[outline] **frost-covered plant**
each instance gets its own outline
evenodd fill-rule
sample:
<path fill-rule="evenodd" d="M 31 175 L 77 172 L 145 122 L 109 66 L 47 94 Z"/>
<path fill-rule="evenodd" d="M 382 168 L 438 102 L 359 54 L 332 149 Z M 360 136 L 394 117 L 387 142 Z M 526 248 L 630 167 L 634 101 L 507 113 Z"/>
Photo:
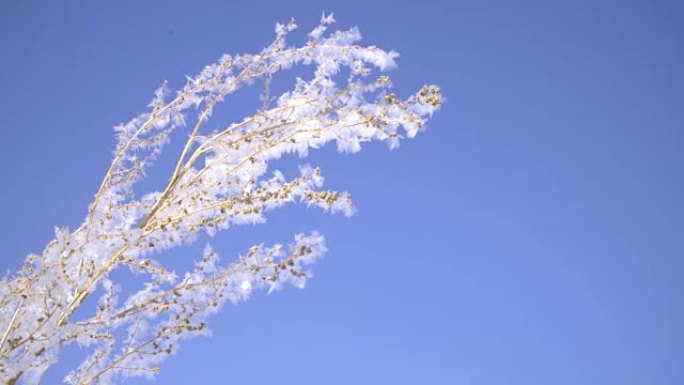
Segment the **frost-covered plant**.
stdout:
<path fill-rule="evenodd" d="M 117 127 L 117 143 L 114 158 L 80 227 L 73 231 L 61 227 L 41 255 L 28 255 L 24 267 L 0 282 L 0 384 L 38 383 L 45 370 L 57 361 L 60 346 L 75 342 L 91 349 L 87 358 L 64 379 L 68 384 L 109 384 L 127 376 L 152 375 L 159 371 L 158 365 L 177 350 L 180 340 L 206 331 L 206 317 L 220 308 L 226 301 L 237 302 L 246 299 L 256 288 L 267 288 L 269 292 L 288 282 L 302 288 L 307 277 L 306 267 L 326 251 L 322 234 L 297 234 L 290 246 L 254 246 L 229 265 L 218 265 L 216 255 L 208 245 L 201 260 L 180 278 L 153 257 L 164 250 L 193 240 L 201 230 L 212 235 L 233 225 L 264 223 L 265 213 L 292 201 L 350 215 L 355 211 L 348 193 L 322 190 L 321 169 L 302 165 L 299 177 L 288 181 L 279 170 L 267 175 L 268 163 L 290 152 L 305 157 L 309 149 L 316 149 L 335 141 L 339 152 L 359 152 L 362 142 L 380 139 L 395 149 L 403 135 L 412 138 L 423 126 L 426 119 L 441 105 L 440 88 L 427 85 L 405 101 L 388 92 L 391 82 L 385 74 L 370 79 L 374 69 L 382 71 L 394 67 L 397 54 L 372 46 L 359 46 L 360 34 L 356 28 L 330 33 L 326 32 L 334 17 L 324 15 L 319 25 L 308 34 L 308 43 L 298 47 L 287 46 L 285 36 L 296 28 L 294 21 L 276 26 L 276 39 L 258 54 L 225 55 L 216 63 L 207 66 L 173 96 L 164 85 L 157 90 L 148 111 Z M 294 88 L 273 99 L 266 86 L 262 96 L 263 106 L 253 115 L 211 133 L 200 130 L 218 104 L 240 88 L 261 79 L 267 85 L 273 75 L 296 65 L 310 65 L 315 69 L 311 80 L 297 79 Z M 190 134 L 164 190 L 141 194 L 132 189 L 159 154 L 172 132 L 190 122 Z M 147 277 L 143 289 L 121 300 L 119 286 L 109 273 L 124 266 Z M 76 318 L 74 314 L 89 296 L 101 296 L 92 314 Z M 191 109 L 200 111 L 195 118 L 187 119 Z M 343 69 L 347 79 L 338 80 Z"/>

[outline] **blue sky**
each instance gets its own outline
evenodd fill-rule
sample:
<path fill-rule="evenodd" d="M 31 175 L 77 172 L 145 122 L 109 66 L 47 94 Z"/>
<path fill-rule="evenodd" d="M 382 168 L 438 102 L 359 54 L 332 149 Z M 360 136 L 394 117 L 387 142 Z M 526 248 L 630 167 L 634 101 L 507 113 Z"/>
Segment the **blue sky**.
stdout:
<path fill-rule="evenodd" d="M 427 82 L 441 85 L 449 101 L 421 135 L 391 152 L 378 143 L 353 156 L 338 155 L 328 147 L 306 160 L 323 167 L 329 187 L 351 190 L 360 212 L 350 219 L 296 206 L 274 213 L 266 226 L 237 228 L 210 240 L 226 261 L 254 242 L 288 241 L 295 232 L 318 229 L 326 234 L 330 251 L 315 267 L 316 276 L 304 291 L 290 289 L 226 308 L 211 320 L 213 337 L 188 341 L 166 364 L 157 383 L 170 384 L 497 384 L 684 384 L 684 264 L 683 257 L 684 85 L 684 7 L 677 1 L 269 1 L 144 1 L 94 2 L 5 0 L 0 5 L 0 107 L 2 179 L 0 229 L 3 246 L 0 269 L 17 268 L 27 253 L 42 251 L 56 225 L 78 226 L 109 162 L 114 143 L 111 127 L 141 112 L 163 78 L 175 87 L 224 52 L 255 52 L 271 40 L 274 23 L 295 17 L 304 30 L 314 26 L 323 10 L 334 11 L 340 27 L 358 25 L 367 42 L 400 52 L 399 68 L 391 72 L 398 94 L 406 96 Z M 81 353 L 69 347 L 62 362 L 48 372 L 45 384 L 57 383 Z M 169 254 L 170 264 L 193 260 L 203 244 Z M 226 107 L 239 115 L 244 107 L 236 97 Z M 152 173 L 151 185 L 164 179 Z"/>

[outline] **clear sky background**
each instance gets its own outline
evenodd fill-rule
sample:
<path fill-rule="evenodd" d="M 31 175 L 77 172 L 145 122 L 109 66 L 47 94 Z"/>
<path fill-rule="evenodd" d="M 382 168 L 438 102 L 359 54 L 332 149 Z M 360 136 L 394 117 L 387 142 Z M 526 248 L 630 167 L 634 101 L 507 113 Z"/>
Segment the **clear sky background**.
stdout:
<path fill-rule="evenodd" d="M 449 101 L 421 135 L 395 152 L 378 143 L 353 156 L 337 155 L 330 147 L 314 154 L 306 161 L 323 166 L 328 187 L 351 190 L 360 211 L 351 220 L 295 205 L 274 213 L 266 226 L 236 228 L 210 240 L 226 261 L 255 241 L 285 242 L 296 232 L 318 229 L 326 234 L 330 251 L 315 267 L 316 276 L 304 291 L 289 289 L 226 308 L 210 320 L 214 336 L 189 341 L 164 365 L 158 384 L 516 384 L 679 385 L 684 383 L 684 225 L 684 118 L 684 10 L 680 1 L 369 1 L 47 1 L 3 0 L 0 4 L 0 184 L 1 270 L 17 268 L 27 253 L 42 251 L 56 225 L 78 226 L 109 162 L 114 143 L 111 127 L 143 111 L 155 88 L 166 78 L 174 88 L 224 52 L 254 52 L 272 40 L 274 23 L 295 17 L 304 31 L 315 26 L 323 10 L 334 11 L 340 27 L 359 26 L 366 42 L 400 52 L 399 68 L 392 71 L 397 93 L 404 97 L 426 83 L 441 84 Z M 68 347 L 62 362 L 47 372 L 45 384 L 58 383 L 82 352 Z M 174 251 L 168 259 L 180 265 L 199 257 L 197 247 Z M 226 107 L 240 119 L 247 104 L 235 96 Z M 153 173 L 149 184 L 164 180 Z M 172 161 L 162 157 L 162 169 Z"/>

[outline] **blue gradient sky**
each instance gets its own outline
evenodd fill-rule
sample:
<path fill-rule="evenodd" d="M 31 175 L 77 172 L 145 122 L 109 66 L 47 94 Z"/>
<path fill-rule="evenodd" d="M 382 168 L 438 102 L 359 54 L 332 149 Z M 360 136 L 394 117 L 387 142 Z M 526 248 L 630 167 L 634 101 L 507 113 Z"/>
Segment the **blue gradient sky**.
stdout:
<path fill-rule="evenodd" d="M 143 1 L 94 2 L 5 0 L 0 3 L 0 133 L 2 270 L 18 267 L 26 253 L 39 252 L 51 238 L 54 225 L 78 226 L 109 162 L 114 142 L 111 127 L 142 111 L 163 78 L 176 87 L 222 53 L 256 51 L 271 40 L 274 23 L 295 17 L 304 30 L 314 26 L 323 10 L 334 11 L 340 27 L 359 26 L 366 42 L 399 51 L 399 68 L 392 72 L 398 94 L 405 96 L 425 83 L 441 84 L 449 101 L 424 133 L 392 153 L 378 143 L 353 156 L 340 156 L 328 147 L 307 160 L 323 167 L 329 187 L 350 190 L 360 211 L 351 220 L 296 206 L 274 213 L 266 226 L 236 228 L 211 240 L 213 247 L 228 260 L 255 241 L 288 241 L 295 232 L 318 229 L 326 234 L 330 253 L 315 266 L 316 276 L 304 291 L 290 289 L 267 296 L 261 293 L 245 304 L 227 307 L 210 321 L 214 336 L 190 341 L 166 365 L 157 383 L 168 384 L 573 384 L 684 384 L 684 261 L 683 257 L 684 85 L 684 9 L 678 1 L 270 1 Z M 49 371 L 45 384 L 57 383 L 81 352 L 68 347 L 63 362 Z M 174 251 L 168 258 L 179 265 L 198 257 L 197 247 Z M 240 117 L 247 106 L 237 97 L 229 101 L 228 111 Z M 152 173 L 149 185 L 162 183 L 162 176 Z M 161 159 L 162 169 L 170 165 L 171 157 Z"/>

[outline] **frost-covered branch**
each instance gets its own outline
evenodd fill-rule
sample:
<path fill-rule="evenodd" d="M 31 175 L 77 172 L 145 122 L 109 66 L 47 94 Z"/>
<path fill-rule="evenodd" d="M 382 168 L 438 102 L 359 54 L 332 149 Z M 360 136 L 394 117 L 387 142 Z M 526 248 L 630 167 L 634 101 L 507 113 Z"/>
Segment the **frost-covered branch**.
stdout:
<path fill-rule="evenodd" d="M 365 141 L 380 140 L 395 148 L 403 137 L 414 137 L 442 101 L 439 87 L 427 85 L 405 100 L 390 92 L 391 80 L 386 74 L 371 75 L 395 67 L 396 53 L 358 44 L 361 36 L 356 28 L 328 33 L 333 15 L 324 16 L 318 26 L 309 33 L 306 45 L 290 47 L 285 39 L 296 27 L 294 21 L 276 26 L 276 39 L 258 54 L 225 55 L 217 62 L 207 66 L 172 96 L 165 83 L 155 93 L 150 110 L 116 127 L 117 143 L 112 160 L 82 225 L 73 231 L 60 227 L 41 255 L 29 255 L 23 268 L 0 282 L 0 384 L 38 383 L 45 370 L 57 361 L 60 346 L 72 342 L 91 347 L 89 356 L 64 379 L 69 384 L 110 384 L 126 376 L 155 375 L 162 360 L 176 351 L 180 340 L 206 332 L 206 317 L 227 301 L 236 302 L 246 299 L 254 289 L 265 287 L 270 292 L 288 283 L 303 288 L 308 274 L 305 267 L 325 252 L 324 238 L 317 233 L 297 235 L 289 247 L 257 245 L 233 262 L 220 267 L 216 254 L 208 246 L 201 260 L 181 279 L 162 264 L 163 250 L 193 241 L 201 230 L 211 235 L 234 225 L 264 223 L 268 212 L 289 203 L 300 202 L 332 212 L 354 213 L 354 206 L 348 193 L 322 190 L 323 179 L 319 167 L 300 166 L 299 176 L 288 180 L 279 170 L 269 171 L 269 163 L 290 152 L 305 157 L 310 149 L 318 149 L 333 141 L 340 152 L 358 152 Z M 265 84 L 261 107 L 256 113 L 212 132 L 202 128 L 217 107 L 239 89 L 257 81 Z M 162 190 L 139 195 L 133 191 L 177 128 L 192 127 L 167 183 Z M 273 76 L 296 65 L 312 66 L 314 75 L 309 79 L 297 79 L 293 89 L 273 98 L 269 85 Z M 147 279 L 143 288 L 120 301 L 120 283 L 112 281 L 111 272 L 125 267 Z M 92 315 L 74 317 L 86 299 L 96 295 L 100 296 Z"/>

